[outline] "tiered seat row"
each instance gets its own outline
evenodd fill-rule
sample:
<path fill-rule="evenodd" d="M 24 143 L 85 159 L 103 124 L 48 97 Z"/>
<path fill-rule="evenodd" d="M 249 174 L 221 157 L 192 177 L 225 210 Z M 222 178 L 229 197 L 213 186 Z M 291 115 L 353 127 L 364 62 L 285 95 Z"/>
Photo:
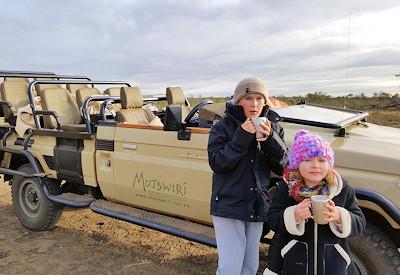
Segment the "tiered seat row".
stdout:
<path fill-rule="evenodd" d="M 36 95 L 40 99 L 42 111 L 52 111 L 56 113 L 58 117 L 61 129 L 65 131 L 74 131 L 81 132 L 86 130 L 82 115 L 81 109 L 86 99 L 91 96 L 106 95 L 116 97 L 120 97 L 120 104 L 113 104 L 116 114 L 115 118 L 117 122 L 123 123 L 149 125 L 162 125 L 161 121 L 153 112 L 148 109 L 143 107 L 143 97 L 139 87 L 112 87 L 107 89 L 102 93 L 96 88 L 89 84 L 76 84 L 68 83 L 64 85 L 60 83 L 38 83 L 35 85 Z M 4 77 L 4 81 L 0 86 L 0 92 L 1 100 L 8 103 L 13 116 L 16 116 L 18 108 L 24 107 L 29 104 L 28 87 L 30 82 L 28 78 L 18 77 Z M 190 108 L 181 88 L 179 87 L 168 87 L 166 90 L 168 105 L 172 104 L 182 106 L 182 116 L 183 120 L 189 112 Z M 54 116 L 47 115 L 43 115 L 43 124 L 44 128 L 53 129 L 57 128 L 57 123 Z M 34 80 L 49 80 L 49 78 L 44 79 L 36 78 Z"/>

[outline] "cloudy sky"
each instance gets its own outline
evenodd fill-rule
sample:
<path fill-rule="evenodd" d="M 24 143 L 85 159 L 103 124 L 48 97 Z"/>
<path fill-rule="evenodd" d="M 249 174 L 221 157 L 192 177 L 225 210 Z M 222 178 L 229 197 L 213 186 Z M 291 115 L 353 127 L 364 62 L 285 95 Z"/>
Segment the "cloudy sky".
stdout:
<path fill-rule="evenodd" d="M 394 0 L 308 0 L 251 0 L 247 1 L 233 0 L 78 0 L 63 1 L 25 0 L 15 1 L 0 0 L 0 69 L 53 71 L 62 74 L 83 74 L 97 80 L 126 80 L 142 89 L 144 94 L 156 94 L 165 93 L 165 86 L 181 85 L 187 95 L 230 95 L 236 84 L 244 77 L 258 76 L 265 79 L 272 95 L 295 95 L 318 91 L 334 94 L 385 92 L 400 92 L 400 77 L 393 76 L 400 73 L 400 0 Z"/>

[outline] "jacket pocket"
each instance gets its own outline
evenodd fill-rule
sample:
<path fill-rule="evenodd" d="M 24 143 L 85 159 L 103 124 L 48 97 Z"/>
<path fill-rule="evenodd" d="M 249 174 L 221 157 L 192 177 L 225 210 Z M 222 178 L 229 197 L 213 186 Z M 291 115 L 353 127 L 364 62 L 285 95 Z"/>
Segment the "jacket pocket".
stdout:
<path fill-rule="evenodd" d="M 307 243 L 295 240 L 291 240 L 281 251 L 281 255 L 283 258 L 283 274 L 288 275 L 304 275 L 308 274 L 308 247 Z"/>
<path fill-rule="evenodd" d="M 348 274 L 348 267 L 351 261 L 350 257 L 346 251 L 338 244 L 325 244 L 324 247 L 323 261 L 324 275 L 334 275 L 341 274 L 345 275 Z"/>

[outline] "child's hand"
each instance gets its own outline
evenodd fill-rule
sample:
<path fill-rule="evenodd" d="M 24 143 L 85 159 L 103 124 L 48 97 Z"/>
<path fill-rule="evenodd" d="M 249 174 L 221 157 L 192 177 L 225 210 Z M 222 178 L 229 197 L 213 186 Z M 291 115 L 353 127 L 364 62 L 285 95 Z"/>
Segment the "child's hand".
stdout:
<path fill-rule="evenodd" d="M 311 206 L 311 201 L 308 197 L 307 199 L 304 199 L 303 201 L 296 205 L 294 211 L 296 223 L 300 223 L 300 222 L 309 218 L 311 218 L 312 215 L 310 210 Z"/>
<path fill-rule="evenodd" d="M 245 122 L 241 125 L 242 129 L 252 134 L 255 134 L 256 133 L 256 129 L 252 122 L 250 118 L 247 118 Z"/>
<path fill-rule="evenodd" d="M 338 209 L 335 205 L 335 203 L 331 200 L 329 200 L 326 204 L 326 208 L 327 210 L 323 212 L 325 217 L 325 221 L 328 222 L 332 222 L 332 221 L 338 224 L 340 224 L 342 223 L 340 214 Z"/>

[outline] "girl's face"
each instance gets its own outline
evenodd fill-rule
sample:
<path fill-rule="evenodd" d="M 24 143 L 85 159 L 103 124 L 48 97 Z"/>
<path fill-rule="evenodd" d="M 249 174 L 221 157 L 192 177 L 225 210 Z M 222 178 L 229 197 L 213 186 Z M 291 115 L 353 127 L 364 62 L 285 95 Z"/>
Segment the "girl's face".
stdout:
<path fill-rule="evenodd" d="M 250 93 L 242 98 L 241 100 L 236 104 L 241 106 L 244 110 L 244 115 L 245 113 L 246 118 L 252 118 L 257 117 L 260 115 L 263 108 L 265 104 L 265 99 L 263 95 L 256 93 Z"/>
<path fill-rule="evenodd" d="M 313 187 L 319 184 L 327 175 L 330 167 L 328 162 L 326 158 L 322 157 L 314 157 L 300 162 L 299 167 L 299 171 L 307 187 Z"/>

